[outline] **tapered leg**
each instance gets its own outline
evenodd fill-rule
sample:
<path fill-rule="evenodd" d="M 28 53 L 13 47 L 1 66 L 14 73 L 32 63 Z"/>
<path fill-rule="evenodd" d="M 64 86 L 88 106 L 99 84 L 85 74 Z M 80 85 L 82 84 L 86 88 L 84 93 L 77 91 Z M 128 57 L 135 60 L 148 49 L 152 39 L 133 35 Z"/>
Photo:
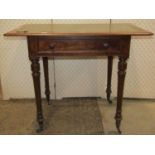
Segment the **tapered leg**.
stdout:
<path fill-rule="evenodd" d="M 35 59 L 31 59 L 31 64 L 32 62 L 31 67 L 33 80 L 35 93 L 36 104 L 37 110 L 37 120 L 39 125 L 39 129 L 36 131 L 41 132 L 43 129 L 43 115 L 42 110 L 41 95 L 40 80 L 40 71 L 39 58 L 33 58 Z"/>
<path fill-rule="evenodd" d="M 111 84 L 112 72 L 113 58 L 113 56 L 108 56 L 108 64 L 107 71 L 108 69 L 107 80 L 107 87 L 106 91 L 107 95 L 107 100 L 111 105 L 112 102 L 110 98 L 111 92 L 112 92 L 111 89 Z"/>
<path fill-rule="evenodd" d="M 117 105 L 115 118 L 116 122 L 116 126 L 119 133 L 121 134 L 120 126 L 122 118 L 122 113 L 121 115 L 122 110 L 122 106 L 123 94 L 124 84 L 126 72 L 127 64 L 127 58 L 125 57 L 121 57 L 119 58 L 118 67 L 118 80 L 117 95 Z"/>
<path fill-rule="evenodd" d="M 48 65 L 48 58 L 47 57 L 43 57 L 43 63 L 44 71 L 45 85 L 45 91 L 46 99 L 48 103 L 49 105 L 50 103 L 50 95 L 49 82 L 49 78 Z"/>

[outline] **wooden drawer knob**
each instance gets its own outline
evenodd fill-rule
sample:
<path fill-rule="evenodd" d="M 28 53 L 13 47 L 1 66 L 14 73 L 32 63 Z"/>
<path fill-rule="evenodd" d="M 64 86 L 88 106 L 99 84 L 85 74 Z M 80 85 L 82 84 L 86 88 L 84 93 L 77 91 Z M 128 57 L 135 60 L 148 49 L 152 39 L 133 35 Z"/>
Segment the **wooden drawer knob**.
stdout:
<path fill-rule="evenodd" d="M 53 50 L 55 48 L 56 44 L 55 43 L 51 43 L 49 46 L 49 48 Z"/>
<path fill-rule="evenodd" d="M 109 43 L 105 42 L 104 44 L 103 42 L 103 49 L 108 49 L 109 47 Z"/>

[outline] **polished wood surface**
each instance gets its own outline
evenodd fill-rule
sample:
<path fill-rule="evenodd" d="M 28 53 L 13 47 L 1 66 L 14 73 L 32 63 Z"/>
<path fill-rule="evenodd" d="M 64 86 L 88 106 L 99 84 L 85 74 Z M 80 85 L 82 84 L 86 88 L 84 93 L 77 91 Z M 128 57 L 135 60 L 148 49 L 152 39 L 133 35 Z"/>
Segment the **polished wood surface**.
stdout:
<path fill-rule="evenodd" d="M 41 93 L 40 78 L 40 67 L 39 58 L 34 58 L 36 59 L 30 59 L 31 63 L 32 76 L 33 78 L 34 88 L 36 103 L 37 115 L 37 119 L 39 126 L 40 127 L 36 130 L 39 132 L 43 130 L 44 126 L 43 116 L 41 98 Z"/>
<path fill-rule="evenodd" d="M 152 35 L 152 33 L 143 29 L 138 27 L 131 24 L 88 24 L 27 24 L 29 25 L 24 25 L 16 29 L 5 34 L 5 36 L 96 36 L 115 35 L 130 35 L 134 36 L 141 35 Z"/>
<path fill-rule="evenodd" d="M 39 126 L 39 131 L 42 131 L 44 127 L 43 114 L 41 99 L 40 76 L 40 68 L 39 59 L 43 58 L 44 73 L 45 79 L 45 90 L 46 98 L 49 104 L 50 98 L 48 64 L 48 58 L 58 56 L 107 56 L 108 60 L 107 87 L 106 91 L 107 95 L 107 99 L 110 104 L 111 102 L 110 96 L 111 94 L 111 86 L 112 72 L 113 56 L 117 56 L 119 60 L 118 65 L 117 104 L 115 117 L 117 130 L 121 134 L 120 126 L 122 118 L 122 110 L 123 94 L 125 78 L 127 66 L 127 60 L 130 54 L 130 42 L 132 36 L 151 35 L 154 34 L 150 32 L 130 24 L 111 24 L 113 25 L 105 24 L 42 24 L 33 24 L 29 25 L 25 25 L 3 35 L 8 36 L 27 36 L 29 58 L 32 63 L 31 66 L 36 101 L 37 115 L 37 119 Z"/>
<path fill-rule="evenodd" d="M 98 37 L 94 37 L 90 36 L 88 37 L 82 36 L 70 37 L 72 36 L 67 37 L 63 37 L 43 36 L 42 37 L 38 36 L 28 36 L 28 38 L 36 38 L 35 41 L 32 46 L 36 45 L 38 49 L 35 55 L 42 56 L 51 56 L 49 55 L 56 56 L 92 56 L 111 55 L 125 55 L 129 53 L 120 52 L 121 48 L 125 46 L 126 46 L 126 41 L 127 41 L 129 37 L 127 36 L 114 36 L 108 37 L 110 36 Z"/>
<path fill-rule="evenodd" d="M 116 112 L 115 117 L 116 123 L 116 127 L 119 133 L 121 134 L 120 126 L 122 118 L 122 105 L 123 99 L 124 85 L 126 73 L 127 65 L 127 61 L 128 57 L 119 57 L 118 68 L 118 77 L 117 92 L 117 99 Z M 129 51 L 129 48 L 128 49 Z"/>
<path fill-rule="evenodd" d="M 29 57 L 32 62 L 32 68 L 33 66 L 32 72 L 34 83 L 36 97 L 37 113 L 37 117 L 39 125 L 39 131 L 43 131 L 43 115 L 41 103 L 41 98 L 40 94 L 41 94 L 40 86 L 36 85 L 40 85 L 39 64 L 38 58 L 43 57 L 44 69 L 45 79 L 45 83 L 46 97 L 48 102 L 50 99 L 49 94 L 50 94 L 48 78 L 48 58 L 58 56 L 108 56 L 108 75 L 107 91 L 106 89 L 107 95 L 107 100 L 111 103 L 110 97 L 111 91 L 112 64 L 112 56 L 118 56 L 120 60 L 118 66 L 118 90 L 116 115 L 115 116 L 116 122 L 116 126 L 119 133 L 121 133 L 120 127 L 122 116 L 121 114 L 122 110 L 122 104 L 124 84 L 125 77 L 126 61 L 128 59 L 130 52 L 129 54 L 131 35 L 120 35 L 118 36 L 73 36 L 36 36 L 27 36 L 28 45 Z"/>
<path fill-rule="evenodd" d="M 45 91 L 46 99 L 49 105 L 50 103 L 50 94 L 49 81 L 49 72 L 48 61 L 48 57 L 43 57 L 43 63 L 44 73 L 44 77 L 45 81 L 44 79 L 45 83 Z"/>
<path fill-rule="evenodd" d="M 112 102 L 111 97 L 110 99 L 112 91 L 111 88 L 111 84 L 112 74 L 113 60 L 113 56 L 108 56 L 108 60 L 107 71 L 107 87 L 106 91 L 107 95 L 107 101 L 111 104 Z"/>

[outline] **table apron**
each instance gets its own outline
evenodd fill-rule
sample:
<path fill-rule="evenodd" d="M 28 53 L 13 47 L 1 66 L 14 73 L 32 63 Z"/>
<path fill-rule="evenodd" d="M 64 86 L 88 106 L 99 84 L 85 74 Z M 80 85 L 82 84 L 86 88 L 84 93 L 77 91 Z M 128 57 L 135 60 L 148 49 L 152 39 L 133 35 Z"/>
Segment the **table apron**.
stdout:
<path fill-rule="evenodd" d="M 26 39 L 28 40 L 29 56 L 32 57 L 42 57 L 61 56 L 127 56 L 128 58 L 129 54 L 130 40 L 131 36 L 116 36 L 96 37 L 50 37 L 30 36 Z"/>

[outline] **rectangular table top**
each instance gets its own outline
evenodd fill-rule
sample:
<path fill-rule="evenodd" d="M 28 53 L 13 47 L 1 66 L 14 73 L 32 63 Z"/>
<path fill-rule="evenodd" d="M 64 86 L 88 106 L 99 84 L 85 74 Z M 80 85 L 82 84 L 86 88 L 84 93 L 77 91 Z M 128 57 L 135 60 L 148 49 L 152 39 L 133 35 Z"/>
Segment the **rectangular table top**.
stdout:
<path fill-rule="evenodd" d="M 153 35 L 153 33 L 143 29 L 131 24 L 28 24 L 20 27 L 9 32 L 4 34 L 6 36 L 104 36 L 108 35 L 110 36 L 125 35 L 138 36 L 142 36 Z"/>

